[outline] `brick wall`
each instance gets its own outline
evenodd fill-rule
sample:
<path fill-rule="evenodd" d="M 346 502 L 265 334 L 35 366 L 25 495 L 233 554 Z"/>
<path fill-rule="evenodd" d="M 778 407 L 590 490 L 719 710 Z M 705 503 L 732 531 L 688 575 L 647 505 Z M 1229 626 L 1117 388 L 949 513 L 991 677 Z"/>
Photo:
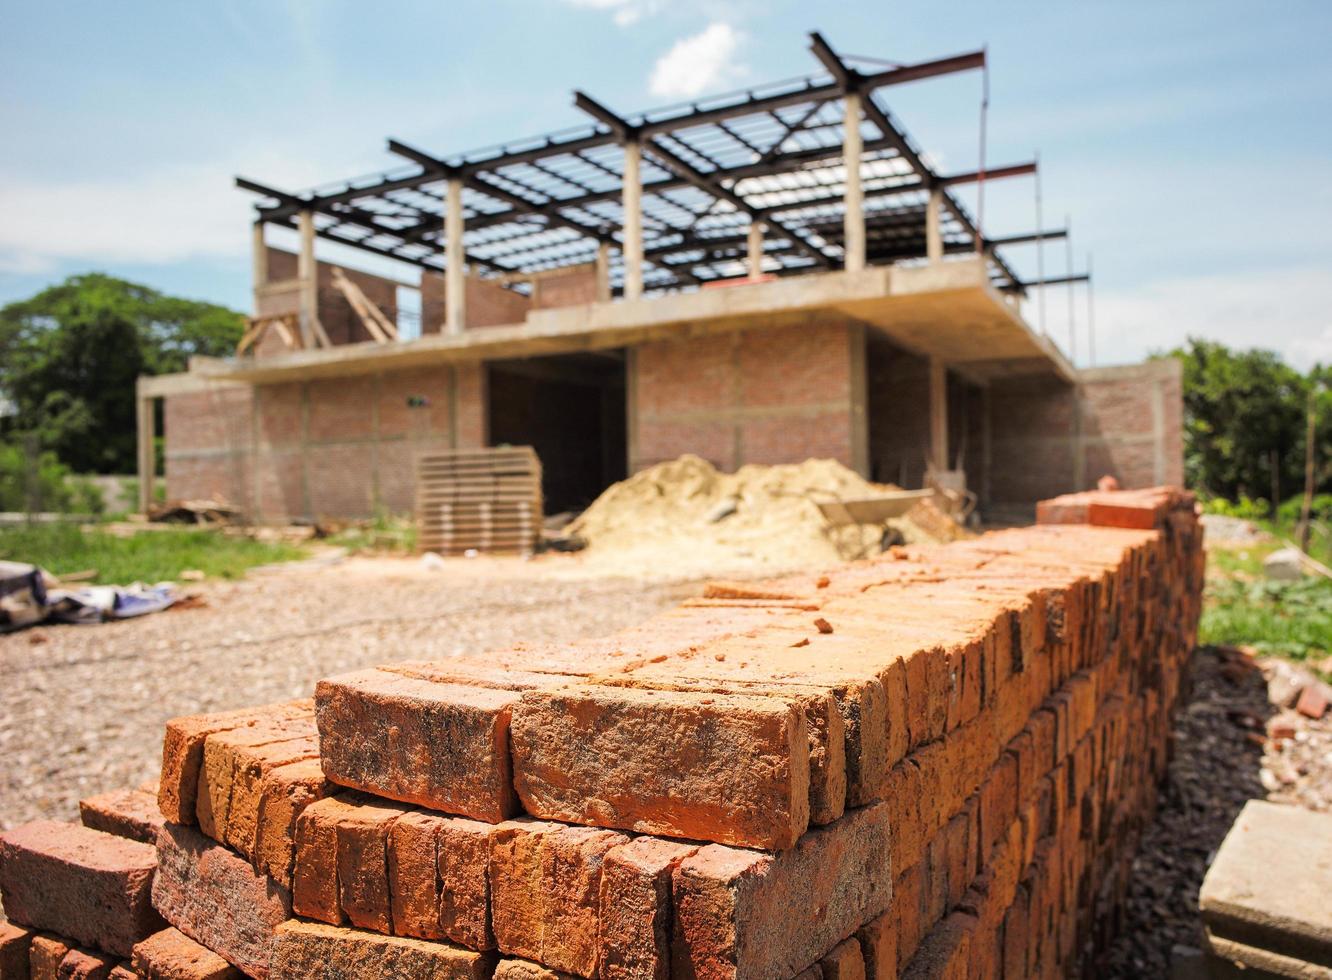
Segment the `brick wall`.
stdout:
<path fill-rule="evenodd" d="M 465 279 L 465 329 L 472 329 L 523 322 L 531 302 L 526 296 L 482 279 L 470 276 Z M 423 334 L 442 333 L 446 316 L 445 295 L 445 276 L 434 273 L 423 273 L 421 279 L 421 321 Z"/>
<path fill-rule="evenodd" d="M 1020 378 L 994 382 L 990 392 L 991 434 L 990 499 L 998 504 L 1023 503 L 1093 486 L 1101 475 L 1114 475 L 1125 488 L 1183 483 L 1182 374 L 1178 361 L 1162 360 L 1133 365 L 1082 370 L 1076 388 L 1053 379 Z"/>
<path fill-rule="evenodd" d="M 317 262 L 319 319 L 333 344 L 338 345 L 367 341 L 373 339 L 343 294 L 333 283 L 334 268 L 341 268 L 345 276 L 359 287 L 370 302 L 382 310 L 391 322 L 397 321 L 397 281 L 324 262 Z M 299 307 L 299 288 L 276 288 L 269 286 L 259 291 L 256 297 L 256 312 L 261 315 L 272 315 L 297 311 Z M 289 282 L 297 278 L 298 256 L 294 253 L 269 246 L 267 250 L 268 282 L 274 284 Z M 269 330 L 256 347 L 256 356 L 282 352 L 287 349 L 275 332 Z"/>
<path fill-rule="evenodd" d="M 415 454 L 432 447 L 485 445 L 484 371 L 479 364 L 412 369 L 333 379 L 223 389 L 166 398 L 166 493 L 171 500 L 221 496 L 259 521 L 282 521 L 294 518 L 350 518 L 371 516 L 380 507 L 399 514 L 412 511 Z M 409 407 L 408 398 L 423 400 L 424 404 Z"/>
<path fill-rule="evenodd" d="M 835 323 L 656 341 L 635 349 L 632 361 L 631 471 L 690 452 L 703 457 L 729 471 L 747 463 L 773 464 L 819 457 L 834 458 L 849 466 L 857 466 L 858 428 L 854 407 L 857 391 L 854 364 L 863 364 L 863 334 L 843 324 Z"/>

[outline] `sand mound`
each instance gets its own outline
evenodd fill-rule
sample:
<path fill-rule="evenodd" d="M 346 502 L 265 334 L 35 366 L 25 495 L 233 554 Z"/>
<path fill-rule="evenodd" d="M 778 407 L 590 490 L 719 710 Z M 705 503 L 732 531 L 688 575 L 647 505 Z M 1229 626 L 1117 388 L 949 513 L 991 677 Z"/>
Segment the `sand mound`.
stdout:
<path fill-rule="evenodd" d="M 866 498 L 896 488 L 869 482 L 833 459 L 811 459 L 802 463 L 770 466 L 748 465 L 728 475 L 697 456 L 686 455 L 642 471 L 608 488 L 567 530 L 588 540 L 590 557 L 615 553 L 631 561 L 726 562 L 739 558 L 766 567 L 807 567 L 836 562 L 870 544 L 869 554 L 876 552 L 880 529 L 829 529 L 813 500 Z M 917 510 L 893 522 L 909 543 L 949 539 L 961 530 L 938 511 L 917 522 Z"/>

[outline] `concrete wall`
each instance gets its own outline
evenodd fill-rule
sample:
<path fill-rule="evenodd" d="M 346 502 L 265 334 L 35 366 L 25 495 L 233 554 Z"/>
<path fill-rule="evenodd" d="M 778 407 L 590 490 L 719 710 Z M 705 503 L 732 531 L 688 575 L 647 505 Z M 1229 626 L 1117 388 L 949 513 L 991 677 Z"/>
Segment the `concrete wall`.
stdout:
<path fill-rule="evenodd" d="M 282 521 L 298 518 L 369 517 L 381 508 L 404 514 L 413 510 L 414 458 L 419 451 L 434 447 L 486 445 L 484 372 L 480 365 L 407 370 L 308 382 L 219 389 L 165 398 L 166 476 L 168 499 L 219 497 L 239 506 L 258 521 Z M 417 408 L 408 404 L 410 399 L 425 401 Z"/>
<path fill-rule="evenodd" d="M 989 500 L 996 504 L 1023 503 L 1093 486 L 1101 475 L 1112 474 L 1127 488 L 1183 483 L 1183 435 L 1182 370 L 1177 360 L 1165 359 L 1134 365 L 1082 370 L 1076 388 L 1056 381 L 1019 378 L 995 382 L 990 387 L 991 455 L 989 470 Z"/>
<path fill-rule="evenodd" d="M 702 456 L 720 468 L 730 471 L 746 463 L 796 462 L 809 457 L 829 457 L 856 468 L 865 467 L 864 331 L 846 324 L 834 323 L 823 326 L 805 326 L 656 341 L 633 349 L 630 360 L 630 471 L 690 452 Z"/>

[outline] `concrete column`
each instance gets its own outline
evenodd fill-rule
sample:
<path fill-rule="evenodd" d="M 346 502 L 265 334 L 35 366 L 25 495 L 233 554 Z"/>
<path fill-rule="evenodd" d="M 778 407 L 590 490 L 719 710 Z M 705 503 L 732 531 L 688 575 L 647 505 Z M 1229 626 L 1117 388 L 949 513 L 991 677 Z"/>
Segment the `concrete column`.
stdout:
<path fill-rule="evenodd" d="M 641 298 L 643 291 L 643 237 L 641 195 L 641 144 L 635 140 L 624 145 L 623 222 L 624 297 L 628 301 Z"/>
<path fill-rule="evenodd" d="M 256 292 L 268 282 L 268 268 L 265 238 L 265 226 L 263 221 L 256 221 L 252 228 L 252 274 L 253 288 Z M 254 311 L 258 312 L 257 298 Z"/>
<path fill-rule="evenodd" d="M 945 362 L 937 356 L 931 356 L 929 360 L 929 417 L 930 451 L 929 469 L 944 471 L 949 469 L 947 377 Z"/>
<path fill-rule="evenodd" d="M 611 297 L 610 284 L 610 247 L 607 243 L 603 242 L 598 245 L 595 260 L 595 302 L 609 302 Z"/>
<path fill-rule="evenodd" d="M 926 216 L 926 236 L 927 258 L 932 264 L 941 261 L 943 257 L 943 245 L 941 227 L 941 213 L 943 197 L 943 188 L 935 188 L 930 190 Z"/>
<path fill-rule="evenodd" d="M 844 147 L 844 160 L 846 171 L 845 191 L 844 246 L 844 263 L 846 271 L 859 271 L 864 269 L 866 264 L 866 245 L 861 166 L 863 143 L 860 127 L 862 113 L 860 94 L 850 93 L 845 96 Z"/>
<path fill-rule="evenodd" d="M 139 511 L 146 514 L 154 499 L 155 465 L 155 451 L 154 442 L 155 432 L 154 415 L 155 403 L 152 397 L 136 391 L 137 467 L 139 504 Z"/>
<path fill-rule="evenodd" d="M 446 315 L 444 332 L 448 334 L 459 334 L 464 330 L 466 310 L 465 258 L 463 244 L 462 180 L 458 178 L 452 178 L 447 181 L 445 207 L 445 263 L 446 267 L 445 300 Z"/>
<path fill-rule="evenodd" d="M 749 226 L 747 243 L 748 249 L 747 259 L 748 279 L 757 281 L 762 275 L 763 237 L 766 229 L 763 222 L 756 220 L 752 220 Z"/>
<path fill-rule="evenodd" d="M 309 349 L 315 346 L 315 322 L 318 316 L 317 261 L 315 255 L 315 237 L 314 214 L 309 209 L 298 213 L 298 227 L 300 238 L 300 250 L 298 258 L 298 277 L 300 281 L 299 323 L 302 348 Z"/>

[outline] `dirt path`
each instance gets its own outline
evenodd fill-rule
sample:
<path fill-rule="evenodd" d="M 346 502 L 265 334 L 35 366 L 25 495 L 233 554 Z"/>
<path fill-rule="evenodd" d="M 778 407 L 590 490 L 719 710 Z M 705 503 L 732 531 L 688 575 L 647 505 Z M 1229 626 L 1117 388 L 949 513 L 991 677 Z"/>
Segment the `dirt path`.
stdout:
<path fill-rule="evenodd" d="M 554 641 L 601 635 L 638 621 L 698 591 L 700 585 L 668 581 L 644 582 L 595 574 L 574 562 L 489 559 L 450 562 L 444 570 L 429 571 L 412 559 L 355 559 L 324 567 L 290 567 L 232 583 L 210 583 L 200 588 L 207 605 L 94 627 L 46 627 L 0 636 L 0 830 L 37 818 L 76 819 L 78 798 L 154 778 L 159 765 L 162 727 L 167 718 L 181 714 L 238 707 L 309 695 L 319 677 L 367 665 L 405 659 L 432 659 L 499 648 L 519 640 Z"/>

